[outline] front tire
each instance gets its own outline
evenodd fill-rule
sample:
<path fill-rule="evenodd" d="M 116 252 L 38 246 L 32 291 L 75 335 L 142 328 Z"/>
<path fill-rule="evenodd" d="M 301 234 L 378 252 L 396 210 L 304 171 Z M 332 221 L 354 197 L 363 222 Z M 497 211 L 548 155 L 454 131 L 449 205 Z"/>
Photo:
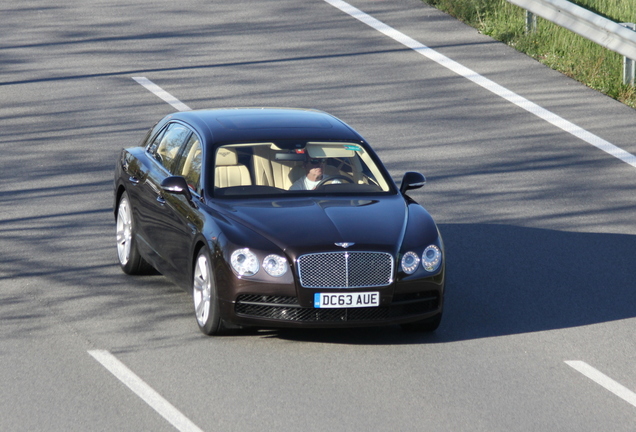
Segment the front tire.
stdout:
<path fill-rule="evenodd" d="M 226 333 L 226 329 L 220 316 L 220 310 L 216 287 L 215 279 L 212 270 L 211 260 L 207 249 L 203 248 L 199 253 L 196 259 L 193 274 L 192 292 L 196 317 L 199 328 L 205 335 L 220 335 Z"/>
<path fill-rule="evenodd" d="M 131 275 L 147 274 L 153 271 L 152 266 L 145 261 L 138 252 L 134 231 L 134 224 L 132 214 L 132 208 L 126 191 L 121 196 L 118 206 L 116 218 L 116 240 L 118 257 L 120 265 L 124 273 Z"/>

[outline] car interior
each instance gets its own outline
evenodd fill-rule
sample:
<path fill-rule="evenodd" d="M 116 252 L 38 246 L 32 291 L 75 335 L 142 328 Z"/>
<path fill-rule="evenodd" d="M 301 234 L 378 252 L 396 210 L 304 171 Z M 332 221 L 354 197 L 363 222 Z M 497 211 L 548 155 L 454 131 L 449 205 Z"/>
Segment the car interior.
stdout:
<path fill-rule="evenodd" d="M 340 190 L 344 192 L 376 192 L 389 190 L 388 184 L 370 157 L 360 145 L 348 143 L 308 143 L 304 148 L 290 149 L 279 148 L 275 143 L 259 143 L 257 144 L 239 144 L 223 146 L 218 149 L 215 159 L 215 175 L 214 179 L 215 193 L 224 196 L 238 194 L 300 192 L 298 191 L 289 191 L 294 182 L 305 175 L 304 162 L 309 159 L 322 160 L 323 174 L 325 178 L 336 177 L 332 184 L 324 184 L 325 191 L 336 192 Z"/>

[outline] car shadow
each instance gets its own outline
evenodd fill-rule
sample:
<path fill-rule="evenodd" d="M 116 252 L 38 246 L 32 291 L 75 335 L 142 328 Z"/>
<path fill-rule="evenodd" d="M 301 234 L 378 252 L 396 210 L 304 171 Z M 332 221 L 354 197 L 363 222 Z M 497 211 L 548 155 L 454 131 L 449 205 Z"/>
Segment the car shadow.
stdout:
<path fill-rule="evenodd" d="M 428 334 L 404 332 L 398 327 L 327 330 L 276 330 L 263 335 L 299 341 L 347 344 L 394 344 L 443 343 L 576 327 L 636 317 L 636 284 L 631 276 L 631 263 L 636 244 L 636 235 L 570 232 L 492 224 L 441 224 L 440 228 L 446 245 L 447 278 L 444 317 L 438 331 Z"/>

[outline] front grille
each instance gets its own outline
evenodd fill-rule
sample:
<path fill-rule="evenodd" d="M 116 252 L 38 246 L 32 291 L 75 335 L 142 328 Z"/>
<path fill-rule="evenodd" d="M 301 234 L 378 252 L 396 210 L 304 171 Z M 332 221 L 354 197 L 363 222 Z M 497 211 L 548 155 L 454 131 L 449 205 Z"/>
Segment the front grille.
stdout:
<path fill-rule="evenodd" d="M 303 255 L 298 260 L 298 269 L 301 287 L 310 288 L 342 288 L 375 287 L 387 286 L 392 282 L 393 272 L 393 258 L 389 253 L 371 252 L 329 252 Z"/>
<path fill-rule="evenodd" d="M 281 296 L 242 295 L 238 297 L 235 307 L 235 311 L 238 315 L 256 318 L 263 318 L 283 321 L 337 323 L 350 322 L 367 322 L 371 323 L 389 319 L 393 319 L 418 315 L 437 310 L 439 306 L 439 294 L 435 291 L 396 296 L 392 305 L 383 307 L 322 309 L 316 308 L 301 308 L 295 297 Z"/>

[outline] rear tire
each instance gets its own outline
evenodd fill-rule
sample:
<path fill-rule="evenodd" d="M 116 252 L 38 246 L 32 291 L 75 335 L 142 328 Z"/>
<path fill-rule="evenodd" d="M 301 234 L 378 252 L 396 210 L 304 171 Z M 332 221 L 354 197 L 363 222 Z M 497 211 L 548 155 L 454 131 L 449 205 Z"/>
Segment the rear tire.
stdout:
<path fill-rule="evenodd" d="M 203 248 L 197 256 L 193 272 L 192 285 L 192 293 L 194 304 L 195 314 L 199 328 L 205 335 L 219 335 L 226 334 L 227 330 L 220 316 L 220 308 L 217 294 L 216 285 L 211 263 L 210 256 L 206 248 Z"/>
<path fill-rule="evenodd" d="M 135 228 L 132 213 L 132 208 L 126 191 L 124 192 L 119 200 L 116 217 L 116 240 L 119 263 L 124 273 L 131 275 L 149 274 L 154 272 L 153 267 L 142 258 L 138 251 L 134 231 Z"/>
<path fill-rule="evenodd" d="M 401 325 L 402 329 L 407 331 L 416 332 L 431 332 L 436 330 L 439 326 L 441 322 L 442 316 L 441 311 L 439 314 L 431 318 L 428 318 L 423 320 L 410 323 L 406 323 Z"/>

